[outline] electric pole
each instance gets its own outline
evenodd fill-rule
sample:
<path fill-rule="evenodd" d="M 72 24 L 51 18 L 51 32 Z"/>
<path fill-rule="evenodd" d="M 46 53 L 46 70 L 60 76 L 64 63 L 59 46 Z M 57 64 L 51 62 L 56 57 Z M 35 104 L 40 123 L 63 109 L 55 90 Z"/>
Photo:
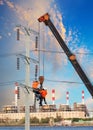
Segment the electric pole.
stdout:
<path fill-rule="evenodd" d="M 25 78 L 26 90 L 27 90 L 25 94 L 25 130 L 30 130 L 30 101 L 29 103 L 30 99 L 30 92 L 29 88 L 30 84 L 30 37 L 31 33 L 34 33 L 39 34 L 37 32 L 29 28 L 27 28 L 23 26 L 22 27 L 21 25 L 17 27 L 17 40 L 21 39 L 20 38 L 19 33 L 20 35 L 20 29 L 23 29 L 24 30 L 27 37 L 27 41 L 25 45 L 26 51 L 26 56 L 24 56 L 24 58 L 26 61 L 26 71 Z"/>

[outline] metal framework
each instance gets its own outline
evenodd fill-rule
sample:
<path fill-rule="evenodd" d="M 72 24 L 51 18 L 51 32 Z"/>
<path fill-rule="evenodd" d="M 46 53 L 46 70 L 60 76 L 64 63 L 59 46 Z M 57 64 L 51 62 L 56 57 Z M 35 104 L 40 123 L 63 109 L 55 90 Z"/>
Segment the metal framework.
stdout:
<path fill-rule="evenodd" d="M 20 54 L 20 56 L 24 58 L 26 62 L 26 69 L 25 80 L 25 84 L 27 84 L 22 86 L 24 87 L 26 91 L 25 96 L 25 130 L 30 130 L 30 107 L 29 103 L 30 97 L 30 92 L 29 88 L 30 84 L 30 60 L 31 60 L 36 63 L 37 61 L 33 59 L 30 58 L 30 39 L 29 39 L 31 34 L 34 33 L 32 34 L 38 35 L 38 32 L 35 31 L 29 28 L 27 28 L 21 25 L 17 26 L 17 40 L 20 40 L 20 29 L 21 29 L 25 31 L 25 35 L 27 36 L 27 42 L 25 46 L 26 50 L 26 55 L 24 55 Z"/>
<path fill-rule="evenodd" d="M 63 49 L 67 56 L 69 60 L 78 74 L 81 79 L 85 85 L 92 96 L 93 98 L 93 86 L 89 79 L 81 67 L 76 58 L 76 57 L 69 49 L 62 38 L 57 30 L 50 19 L 50 17 L 48 13 L 44 14 L 46 15 L 41 16 L 38 20 L 40 22 L 44 22 L 46 26 L 48 26 L 54 35 L 61 47 Z"/>

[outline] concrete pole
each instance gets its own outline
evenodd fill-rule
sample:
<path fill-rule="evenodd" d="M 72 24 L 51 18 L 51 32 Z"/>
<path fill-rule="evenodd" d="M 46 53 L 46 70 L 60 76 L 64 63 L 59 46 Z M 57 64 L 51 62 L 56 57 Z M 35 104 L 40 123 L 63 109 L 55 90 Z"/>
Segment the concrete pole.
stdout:
<path fill-rule="evenodd" d="M 29 43 L 30 45 L 29 36 L 27 36 L 28 38 L 26 45 L 26 61 L 27 59 L 26 64 L 26 76 L 25 74 L 26 78 L 25 76 L 25 82 L 27 86 L 30 86 L 30 59 L 29 58 L 30 56 Z M 26 92 L 25 95 L 25 130 L 30 130 L 30 108 L 29 103 L 30 97 L 30 93 Z"/>

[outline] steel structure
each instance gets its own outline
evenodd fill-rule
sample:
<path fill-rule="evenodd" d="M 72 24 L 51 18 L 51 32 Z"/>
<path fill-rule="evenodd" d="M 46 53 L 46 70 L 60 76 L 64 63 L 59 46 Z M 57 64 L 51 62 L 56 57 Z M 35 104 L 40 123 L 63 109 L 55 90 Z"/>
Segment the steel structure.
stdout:
<path fill-rule="evenodd" d="M 46 14 L 42 16 L 37 20 L 40 22 L 44 22 L 46 26 L 48 26 L 54 35 L 61 47 L 63 49 L 67 56 L 69 60 L 80 77 L 85 85 L 92 96 L 93 98 L 93 86 L 89 79 L 78 62 L 75 55 L 73 54 L 67 46 L 62 38 L 56 28 L 52 22 L 50 18 L 50 16 L 47 12 Z"/>
<path fill-rule="evenodd" d="M 25 45 L 26 51 L 26 55 L 25 56 L 21 54 L 21 57 L 25 57 L 24 58 L 26 62 L 26 66 L 25 81 L 25 85 L 26 83 L 25 87 L 26 91 L 25 96 L 25 130 L 30 130 L 30 107 L 29 103 L 30 99 L 30 91 L 28 86 L 30 86 L 30 60 L 32 60 L 30 57 L 30 37 L 32 33 L 36 35 L 38 35 L 38 32 L 35 31 L 29 28 L 25 28 L 27 27 L 20 25 L 18 26 L 17 27 L 17 40 L 20 40 L 20 34 L 19 36 L 20 32 L 20 28 L 21 29 L 25 31 L 25 34 L 27 38 L 27 43 Z M 34 62 L 37 62 L 35 59 Z"/>

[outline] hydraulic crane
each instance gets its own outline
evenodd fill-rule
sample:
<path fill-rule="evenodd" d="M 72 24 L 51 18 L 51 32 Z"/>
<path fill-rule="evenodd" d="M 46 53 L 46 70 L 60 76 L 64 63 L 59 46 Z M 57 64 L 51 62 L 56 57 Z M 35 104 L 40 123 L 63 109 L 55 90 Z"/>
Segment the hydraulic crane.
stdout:
<path fill-rule="evenodd" d="M 70 51 L 68 47 L 65 43 L 64 41 L 55 27 L 50 19 L 50 15 L 47 13 L 45 14 L 38 19 L 39 22 L 44 22 L 46 26 L 48 26 L 56 38 L 62 49 L 63 49 L 67 56 L 69 60 L 80 77 L 87 88 L 93 98 L 93 86 L 89 79 L 81 67 L 77 60 L 75 55 Z"/>

